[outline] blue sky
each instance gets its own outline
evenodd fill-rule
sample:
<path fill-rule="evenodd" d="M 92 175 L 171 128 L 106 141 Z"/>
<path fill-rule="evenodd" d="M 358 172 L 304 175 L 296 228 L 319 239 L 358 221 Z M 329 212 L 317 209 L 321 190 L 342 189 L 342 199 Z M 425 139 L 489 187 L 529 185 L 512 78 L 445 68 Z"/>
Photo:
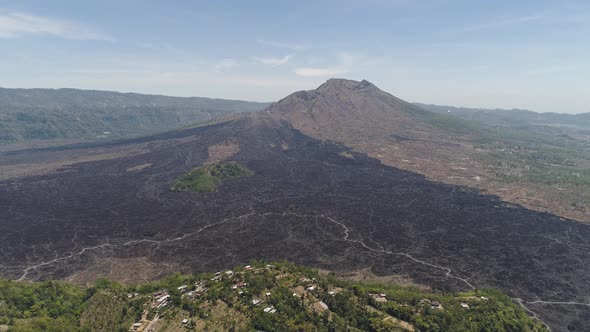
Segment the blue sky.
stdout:
<path fill-rule="evenodd" d="M 0 87 L 68 87 L 187 96 L 201 96 L 266 101 L 276 100 L 296 90 L 312 89 L 331 77 L 369 80 L 388 92 L 409 101 L 479 107 L 523 108 L 546 112 L 590 112 L 590 1 L 496 1 L 454 0 L 274 1 L 170 1 L 108 0 L 96 1 L 36 0 L 5 0 L 0 3 Z"/>

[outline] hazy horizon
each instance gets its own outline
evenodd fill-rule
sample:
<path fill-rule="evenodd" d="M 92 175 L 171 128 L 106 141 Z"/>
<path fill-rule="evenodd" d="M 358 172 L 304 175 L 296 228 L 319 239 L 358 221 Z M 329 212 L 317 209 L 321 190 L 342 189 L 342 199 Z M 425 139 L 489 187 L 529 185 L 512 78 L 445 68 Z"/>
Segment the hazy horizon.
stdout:
<path fill-rule="evenodd" d="M 590 75 L 589 48 L 586 41 L 590 28 L 590 3 L 582 1 L 535 1 L 507 2 L 436 1 L 424 2 L 375 0 L 361 3 L 336 1 L 302 2 L 296 6 L 268 1 L 230 2 L 219 4 L 174 1 L 166 4 L 133 0 L 122 3 L 112 0 L 90 3 L 62 0 L 49 3 L 39 0 L 23 1 L 9 0 L 0 5 L 0 40 L 3 50 L 0 54 L 0 86 L 7 88 L 75 88 L 187 97 L 191 96 L 268 102 L 278 100 L 294 91 L 313 89 L 329 78 L 367 79 L 385 91 L 403 99 L 421 103 L 476 108 L 524 109 L 539 112 L 574 113 L 590 112 L 590 94 L 586 92 Z"/>
<path fill-rule="evenodd" d="M 149 95 L 179 98 L 199 98 L 220 99 L 244 101 L 248 102 L 271 103 L 277 102 L 287 96 L 284 96 L 276 100 L 254 100 L 218 97 L 213 97 L 201 95 L 174 95 L 158 93 L 145 93 L 134 91 L 122 91 L 103 89 L 86 89 L 74 87 L 61 87 L 57 88 L 35 87 L 26 88 L 16 87 L 8 87 L 0 86 L 0 89 L 31 89 L 52 90 L 67 89 L 91 91 L 111 92 L 125 94 L 134 94 Z M 487 110 L 512 111 L 529 111 L 537 113 L 560 113 L 550 111 L 542 112 L 530 109 L 514 108 L 485 107 L 474 105 L 453 105 L 432 103 L 425 101 L 409 101 L 410 103 L 417 104 L 432 105 L 444 107 L 450 107 L 463 108 Z M 590 112 L 579 112 L 575 113 L 562 113 L 565 114 L 581 114 L 590 113 Z M 302 89 L 305 90 L 313 90 L 313 88 L 308 89 Z M 358 79 L 355 81 L 360 81 L 363 79 Z M 403 98 L 394 94 L 397 97 Z"/>

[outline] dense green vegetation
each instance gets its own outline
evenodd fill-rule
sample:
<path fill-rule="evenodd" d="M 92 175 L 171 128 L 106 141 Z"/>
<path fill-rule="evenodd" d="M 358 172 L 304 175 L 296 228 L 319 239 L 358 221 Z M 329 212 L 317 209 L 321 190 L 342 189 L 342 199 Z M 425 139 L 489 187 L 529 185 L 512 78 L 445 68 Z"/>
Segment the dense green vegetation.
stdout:
<path fill-rule="evenodd" d="M 587 125 L 590 129 L 590 122 L 586 121 L 590 114 L 573 115 L 563 114 L 542 114 L 526 111 L 482 110 L 430 105 L 420 105 L 435 113 L 425 113 L 421 116 L 434 126 L 459 134 L 468 135 L 475 148 L 474 158 L 497 180 L 508 183 L 518 183 L 545 186 L 558 185 L 582 187 L 590 185 L 590 145 L 584 135 L 570 127 L 578 118 L 578 127 Z M 575 201 L 576 197 L 571 196 L 571 201 Z"/>
<path fill-rule="evenodd" d="M 95 330 L 108 331 L 127 331 L 132 322 L 138 318 L 141 312 L 143 303 L 125 300 L 126 288 L 118 284 L 103 280 L 98 281 L 94 287 L 84 288 L 58 281 L 47 281 L 38 283 L 18 282 L 0 279 L 0 325 L 10 325 L 10 331 L 91 331 Z"/>
<path fill-rule="evenodd" d="M 53 90 L 47 89 L 0 89 L 0 143 L 5 143 L 45 139 L 84 138 L 119 137 L 142 135 L 159 131 L 174 129 L 187 124 L 218 119 L 234 113 L 258 111 L 264 108 L 268 104 L 262 103 L 194 97 L 186 98 L 86 90 L 64 89 Z"/>
<path fill-rule="evenodd" d="M 500 180 L 506 182 L 518 182 L 548 185 L 590 185 L 590 169 L 579 168 L 576 164 L 576 160 L 583 158 L 590 160 L 590 157 L 585 155 L 584 150 L 576 151 L 563 148 L 561 149 L 542 147 L 538 147 L 531 149 L 523 147 L 492 148 L 488 146 L 488 153 L 479 156 L 479 160 L 483 162 L 495 177 Z"/>
<path fill-rule="evenodd" d="M 179 191 L 208 192 L 213 192 L 224 179 L 254 175 L 253 172 L 238 163 L 220 163 L 201 167 L 194 169 L 188 173 L 183 175 L 176 180 L 172 186 L 172 190 Z"/>
<path fill-rule="evenodd" d="M 93 287 L 84 288 L 61 282 L 50 281 L 35 283 L 0 280 L 0 322 L 13 331 L 127 331 L 135 321 L 145 326 L 158 315 L 158 330 L 179 328 L 183 330 L 276 331 L 399 331 L 407 330 L 424 331 L 547 331 L 541 323 L 530 318 L 504 294 L 493 290 L 478 290 L 466 293 L 433 293 L 421 291 L 417 288 L 390 284 L 365 284 L 341 280 L 332 275 L 320 275 L 318 271 L 286 262 L 268 264 L 254 260 L 249 267 L 237 266 L 233 272 L 187 276 L 178 274 L 156 282 L 132 286 L 126 286 L 100 279 Z M 162 290 L 169 295 L 165 306 L 157 307 Z"/>
<path fill-rule="evenodd" d="M 0 279 L 0 324 L 13 325 L 13 331 L 62 331 L 62 328 L 69 328 L 77 325 L 84 303 L 91 295 L 91 291 L 82 289 L 65 283 L 49 281 L 36 284 L 21 282 L 16 282 Z"/>

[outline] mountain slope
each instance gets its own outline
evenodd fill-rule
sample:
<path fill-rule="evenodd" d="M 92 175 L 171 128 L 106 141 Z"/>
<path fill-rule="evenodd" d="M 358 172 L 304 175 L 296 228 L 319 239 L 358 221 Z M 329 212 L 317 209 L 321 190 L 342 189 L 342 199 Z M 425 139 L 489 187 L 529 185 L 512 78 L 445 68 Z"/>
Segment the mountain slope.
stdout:
<path fill-rule="evenodd" d="M 290 261 L 344 273 L 370 269 L 373 273 L 406 283 L 418 284 L 440 291 L 466 291 L 483 288 L 499 288 L 557 330 L 578 329 L 590 319 L 587 295 L 590 291 L 590 226 L 512 204 L 470 188 L 433 181 L 419 174 L 391 166 L 337 142 L 311 137 L 318 131 L 352 133 L 350 137 L 334 136 L 370 145 L 371 141 L 357 139 L 367 137 L 379 139 L 380 135 L 356 128 L 365 126 L 362 110 L 374 110 L 369 118 L 386 125 L 375 130 L 387 132 L 389 126 L 398 126 L 404 136 L 394 132 L 385 140 L 392 150 L 428 147 L 432 139 L 452 136 L 441 127 L 428 122 L 429 112 L 409 108 L 405 103 L 389 97 L 374 98 L 371 85 L 358 88 L 323 86 L 321 93 L 283 100 L 263 112 L 212 125 L 120 141 L 2 153 L 0 160 L 0 174 L 13 174 L 0 179 L 0 275 L 13 279 L 30 280 L 57 278 L 84 284 L 103 276 L 126 282 L 155 280 L 175 272 L 195 273 L 223 269 L 255 259 Z M 252 172 L 251 176 L 224 178 L 211 192 L 172 191 L 174 182 L 197 167 L 236 162 Z M 313 117 L 321 118 L 319 111 L 331 113 L 314 128 Z M 346 118 L 357 124 L 351 128 L 342 121 Z M 441 142 L 429 151 L 446 148 Z M 285 100 L 294 100 L 290 107 L 283 107 Z M 384 108 L 399 102 L 399 108 Z M 457 148 L 449 142 L 446 149 Z"/>
<path fill-rule="evenodd" d="M 468 290 L 472 287 L 495 287 L 531 303 L 535 300 L 583 302 L 589 283 L 590 249 L 584 239 L 590 237 L 588 226 L 510 205 L 468 189 L 429 181 L 416 174 L 382 165 L 378 161 L 338 146 L 313 139 L 274 119 L 257 116 L 216 125 L 176 132 L 99 148 L 115 157 L 63 166 L 57 170 L 0 181 L 0 274 L 16 279 L 64 278 L 71 281 L 84 283 L 106 276 L 124 281 L 153 280 L 176 271 L 199 272 L 216 270 L 253 259 L 287 259 L 307 265 L 343 271 L 371 268 L 380 275 L 396 275 L 398 279 L 430 286 L 440 290 Z M 232 161 L 247 166 L 255 175 L 225 180 L 213 193 L 174 192 L 170 188 L 176 179 L 196 167 L 220 160 Z M 587 319 L 590 313 L 579 307 L 577 313 L 529 303 L 550 325 L 564 319 L 573 326 Z M 2 163 L 24 168 L 17 152 L 2 157 Z M 85 154 L 87 150 L 53 150 L 51 157 Z M 26 153 L 27 159 L 43 160 L 44 151 Z"/>
<path fill-rule="evenodd" d="M 265 103 L 195 97 L 173 97 L 102 91 L 67 89 L 10 89 L 0 88 L 0 143 L 45 139 L 119 137 L 151 133 L 178 128 L 192 123 L 220 118 L 234 113 L 258 111 L 265 107 Z"/>
<path fill-rule="evenodd" d="M 444 114 L 432 113 L 382 91 L 367 81 L 358 82 L 333 78 L 315 90 L 296 92 L 267 108 L 266 113 L 275 118 L 289 121 L 295 128 L 315 138 L 343 144 L 377 159 L 388 165 L 420 173 L 439 181 L 478 188 L 499 196 L 508 201 L 541 211 L 547 211 L 569 218 L 590 222 L 590 137 L 571 137 L 560 131 L 550 130 L 530 130 L 494 127 Z"/>
<path fill-rule="evenodd" d="M 344 141 L 351 136 L 369 139 L 394 134 L 401 136 L 416 137 L 434 137 L 437 133 L 433 131 L 434 127 L 425 121 L 420 121 L 434 115 L 380 90 L 370 82 L 366 81 L 359 82 L 332 78 L 315 90 L 297 92 L 290 95 L 269 107 L 266 111 L 271 114 L 288 120 L 296 128 L 304 132 L 321 138 Z"/>

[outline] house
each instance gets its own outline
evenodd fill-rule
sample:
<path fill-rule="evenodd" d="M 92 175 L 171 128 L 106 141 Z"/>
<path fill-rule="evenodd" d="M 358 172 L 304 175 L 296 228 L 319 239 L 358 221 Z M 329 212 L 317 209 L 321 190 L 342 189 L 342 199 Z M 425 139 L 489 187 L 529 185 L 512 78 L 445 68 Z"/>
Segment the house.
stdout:
<path fill-rule="evenodd" d="M 253 269 L 250 265 L 246 265 L 244 268 L 244 270 L 249 271 L 253 270 Z"/>
<path fill-rule="evenodd" d="M 434 309 L 440 310 L 443 309 L 442 304 L 441 306 L 440 302 L 436 301 L 432 301 L 431 304 L 431 308 Z"/>
<path fill-rule="evenodd" d="M 232 289 L 242 288 L 247 286 L 247 283 L 243 282 L 239 282 L 235 284 L 232 287 Z"/>
<path fill-rule="evenodd" d="M 305 291 L 305 288 L 302 286 L 298 286 L 296 287 L 291 289 L 295 295 L 300 297 L 308 292 Z"/>
<path fill-rule="evenodd" d="M 469 308 L 469 305 L 466 303 L 462 303 L 460 304 L 462 308 L 467 309 Z"/>
<path fill-rule="evenodd" d="M 194 293 L 196 297 L 199 297 L 205 293 L 208 289 L 209 288 L 202 286 L 204 285 L 199 284 L 195 290 Z"/>
<path fill-rule="evenodd" d="M 274 309 L 274 307 L 272 306 L 268 307 L 267 307 L 262 310 L 266 313 L 268 313 Z"/>
<path fill-rule="evenodd" d="M 371 296 L 375 301 L 379 303 L 383 303 L 387 302 L 386 295 L 385 293 L 381 293 L 379 294 L 371 294 Z"/>
<path fill-rule="evenodd" d="M 253 305 L 259 305 L 262 301 L 263 300 L 257 299 L 253 299 L 252 301 Z"/>
<path fill-rule="evenodd" d="M 267 297 L 272 295 L 270 294 L 272 293 L 268 292 L 264 294 L 266 295 L 264 296 L 268 296 Z"/>
<path fill-rule="evenodd" d="M 331 290 L 334 294 L 338 294 L 342 292 L 343 292 L 344 289 L 340 287 L 336 287 Z"/>
<path fill-rule="evenodd" d="M 134 323 L 132 326 L 131 330 L 133 331 L 137 331 L 141 326 L 141 323 Z"/>
<path fill-rule="evenodd" d="M 233 276 L 234 272 L 231 270 L 229 270 L 225 272 L 225 275 L 229 277 Z"/>
<path fill-rule="evenodd" d="M 161 297 L 156 300 L 159 304 L 160 303 L 167 301 L 170 297 L 170 295 L 165 295 Z"/>
<path fill-rule="evenodd" d="M 184 320 L 183 318 L 182 322 L 181 320 L 182 324 L 186 324 L 190 321 L 189 320 L 185 318 Z"/>
<path fill-rule="evenodd" d="M 177 286 L 177 290 L 181 292 L 185 292 L 187 289 L 188 285 L 183 285 L 178 287 Z"/>
<path fill-rule="evenodd" d="M 153 292 L 153 297 L 155 298 L 159 298 L 163 296 L 168 294 L 168 291 L 166 290 L 160 290 L 162 291 L 158 291 L 154 293 Z"/>
<path fill-rule="evenodd" d="M 318 312 L 320 313 L 325 311 L 329 309 L 327 305 L 323 301 L 319 301 L 313 304 L 313 309 Z"/>

